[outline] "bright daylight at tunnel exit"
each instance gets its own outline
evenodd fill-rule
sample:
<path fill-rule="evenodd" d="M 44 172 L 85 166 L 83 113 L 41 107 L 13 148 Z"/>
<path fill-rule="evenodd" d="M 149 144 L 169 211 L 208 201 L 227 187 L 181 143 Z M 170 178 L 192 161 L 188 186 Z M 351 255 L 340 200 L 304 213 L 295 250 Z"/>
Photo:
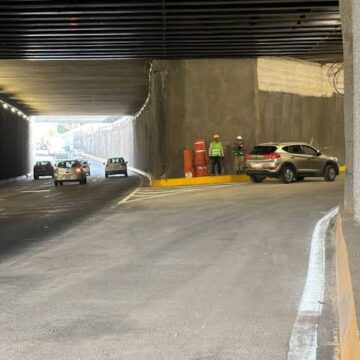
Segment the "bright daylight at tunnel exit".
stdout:
<path fill-rule="evenodd" d="M 210 0 L 188 1 L 2 0 L 0 10 L 0 360 L 360 360 L 360 272 L 360 0 Z"/>

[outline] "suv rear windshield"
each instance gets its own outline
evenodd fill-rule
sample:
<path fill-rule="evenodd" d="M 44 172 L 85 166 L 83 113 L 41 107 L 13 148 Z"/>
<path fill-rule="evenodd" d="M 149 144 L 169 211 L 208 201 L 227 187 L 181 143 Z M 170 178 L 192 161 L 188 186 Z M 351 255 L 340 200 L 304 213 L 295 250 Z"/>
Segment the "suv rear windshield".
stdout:
<path fill-rule="evenodd" d="M 108 161 L 109 164 L 116 164 L 120 163 L 121 164 L 125 164 L 125 160 L 122 158 L 110 158 Z"/>
<path fill-rule="evenodd" d="M 255 146 L 251 152 L 252 155 L 263 155 L 275 152 L 277 149 L 277 147 L 275 146 L 266 145 L 263 145 L 259 146 Z"/>

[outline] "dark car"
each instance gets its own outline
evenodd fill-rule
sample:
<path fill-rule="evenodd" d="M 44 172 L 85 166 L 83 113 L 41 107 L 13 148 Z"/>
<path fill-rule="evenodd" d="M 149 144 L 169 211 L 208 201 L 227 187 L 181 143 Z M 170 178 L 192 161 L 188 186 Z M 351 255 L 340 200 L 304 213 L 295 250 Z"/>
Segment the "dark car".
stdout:
<path fill-rule="evenodd" d="M 40 176 L 51 176 L 53 179 L 54 175 L 54 168 L 51 163 L 50 161 L 38 161 L 34 166 L 33 172 L 34 174 L 34 179 L 37 180 L 38 180 Z"/>

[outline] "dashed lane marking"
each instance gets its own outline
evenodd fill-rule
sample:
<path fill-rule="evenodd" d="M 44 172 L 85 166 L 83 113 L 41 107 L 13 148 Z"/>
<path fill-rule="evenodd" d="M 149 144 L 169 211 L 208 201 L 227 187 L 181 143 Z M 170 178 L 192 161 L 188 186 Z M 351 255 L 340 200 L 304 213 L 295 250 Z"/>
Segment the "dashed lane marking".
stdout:
<path fill-rule="evenodd" d="M 39 190 L 26 190 L 20 191 L 23 193 L 40 193 L 49 192 L 52 190 L 48 189 L 43 189 Z"/>
<path fill-rule="evenodd" d="M 53 194 L 44 196 L 44 198 L 50 198 L 60 195 L 60 193 L 57 193 Z"/>

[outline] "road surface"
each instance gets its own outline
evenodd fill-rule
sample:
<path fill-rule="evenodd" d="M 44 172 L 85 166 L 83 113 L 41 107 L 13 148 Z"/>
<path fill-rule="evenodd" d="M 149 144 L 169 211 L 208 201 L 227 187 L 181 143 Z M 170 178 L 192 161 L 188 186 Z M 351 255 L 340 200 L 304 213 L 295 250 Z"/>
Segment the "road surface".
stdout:
<path fill-rule="evenodd" d="M 5 229 L 5 234 L 25 231 L 31 239 L 41 235 L 43 240 L 7 256 L 0 264 L 1 332 L 0 353 L 4 359 L 21 360 L 59 359 L 194 360 L 273 360 L 286 359 L 290 337 L 295 321 L 307 273 L 311 236 L 316 223 L 326 211 L 342 202 L 343 180 L 334 182 L 314 181 L 285 185 L 272 181 L 259 184 L 238 184 L 170 189 L 141 189 L 125 202 L 105 203 L 110 191 L 122 191 L 120 183 L 99 181 L 86 187 L 70 186 L 51 190 L 50 196 L 59 191 L 68 201 L 70 193 L 88 207 L 104 206 L 96 212 L 84 214 L 81 221 L 72 213 L 76 222 L 72 224 L 70 215 L 66 230 L 49 233 L 42 226 L 46 213 L 28 210 L 0 222 L 3 233 L 3 221 L 12 221 Z M 16 210 L 37 206 L 46 194 L 11 192 L 12 184 L 8 192 L 1 188 L 4 208 L 16 200 Z M 46 183 L 28 184 L 26 189 L 47 189 Z M 122 184 L 132 186 L 136 179 L 130 178 Z M 64 209 L 62 203 L 50 209 Z M 50 212 L 49 219 L 56 219 Z M 29 228 L 32 223 L 40 225 Z"/>
<path fill-rule="evenodd" d="M 88 183 L 82 187 L 76 183 L 66 184 L 62 187 L 54 187 L 52 178 L 41 178 L 37 181 L 30 179 L 0 186 L 0 259 L 16 251 L 23 251 L 25 247 L 29 246 L 48 237 L 53 233 L 62 232 L 69 228 L 73 228 L 85 218 L 118 200 L 139 185 L 141 179 L 133 173 L 128 179 L 121 176 L 116 176 L 104 179 L 104 166 L 100 163 L 90 159 L 92 176 L 88 177 Z"/>

